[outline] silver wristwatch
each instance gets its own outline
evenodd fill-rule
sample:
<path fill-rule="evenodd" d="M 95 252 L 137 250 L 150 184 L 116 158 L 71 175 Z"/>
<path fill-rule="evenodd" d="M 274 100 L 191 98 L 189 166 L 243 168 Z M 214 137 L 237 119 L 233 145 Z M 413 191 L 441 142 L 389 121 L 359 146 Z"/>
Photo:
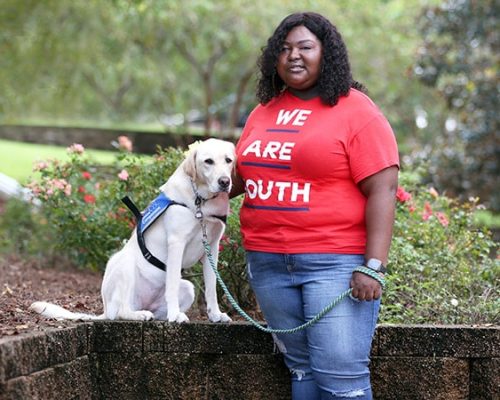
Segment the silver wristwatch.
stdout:
<path fill-rule="evenodd" d="M 365 262 L 364 266 L 371 269 L 376 272 L 381 273 L 386 273 L 387 269 L 386 268 L 383 264 L 382 261 L 374 258 L 370 258 Z"/>

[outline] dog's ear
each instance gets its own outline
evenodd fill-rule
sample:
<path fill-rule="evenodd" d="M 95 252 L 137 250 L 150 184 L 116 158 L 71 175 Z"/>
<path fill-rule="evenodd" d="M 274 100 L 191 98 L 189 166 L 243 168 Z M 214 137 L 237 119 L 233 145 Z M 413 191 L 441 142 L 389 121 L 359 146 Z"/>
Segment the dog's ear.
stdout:
<path fill-rule="evenodd" d="M 193 149 L 193 150 L 189 151 L 183 163 L 183 169 L 186 174 L 193 179 L 196 179 L 196 155 L 197 151 Z"/>

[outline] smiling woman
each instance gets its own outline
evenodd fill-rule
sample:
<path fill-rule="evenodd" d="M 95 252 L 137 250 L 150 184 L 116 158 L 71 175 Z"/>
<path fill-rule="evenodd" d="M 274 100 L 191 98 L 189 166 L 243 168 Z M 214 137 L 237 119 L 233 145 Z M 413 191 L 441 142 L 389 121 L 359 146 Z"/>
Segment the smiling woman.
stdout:
<path fill-rule="evenodd" d="M 48 145 L 44 145 L 4 140 L 0 140 L 0 172 L 5 174 L 17 180 L 22 183 L 26 183 L 30 177 L 34 176 L 33 165 L 35 162 L 50 159 L 55 159 L 66 160 L 68 157 L 67 152 L 65 147 L 61 147 Z M 88 150 L 88 154 L 99 163 L 108 164 L 114 160 L 114 152 L 101 151 L 97 150 Z"/>

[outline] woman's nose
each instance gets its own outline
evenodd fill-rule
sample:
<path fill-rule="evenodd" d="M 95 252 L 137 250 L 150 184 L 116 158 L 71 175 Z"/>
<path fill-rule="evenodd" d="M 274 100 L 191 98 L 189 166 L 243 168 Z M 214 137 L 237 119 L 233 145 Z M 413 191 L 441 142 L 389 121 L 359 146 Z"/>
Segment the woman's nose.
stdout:
<path fill-rule="evenodd" d="M 288 58 L 292 60 L 300 57 L 300 53 L 298 48 L 294 47 L 293 46 L 290 50 L 288 57 Z"/>

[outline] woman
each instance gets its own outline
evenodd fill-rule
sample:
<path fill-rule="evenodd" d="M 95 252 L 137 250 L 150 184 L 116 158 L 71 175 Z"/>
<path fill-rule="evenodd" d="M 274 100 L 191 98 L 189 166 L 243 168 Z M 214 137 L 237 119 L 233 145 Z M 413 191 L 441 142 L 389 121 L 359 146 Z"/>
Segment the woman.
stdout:
<path fill-rule="evenodd" d="M 392 232 L 399 161 L 396 142 L 389 124 L 376 106 L 363 92 L 363 86 L 352 79 L 346 48 L 338 31 L 327 19 L 317 13 L 297 13 L 285 18 L 270 38 L 259 60 L 260 74 L 256 96 L 260 103 L 250 115 L 237 146 L 238 163 L 233 196 L 246 192 L 240 216 L 243 240 L 247 255 L 248 277 L 267 322 L 271 328 L 293 328 L 312 318 L 342 292 L 352 286 L 352 297 L 343 301 L 317 323 L 298 333 L 273 336 L 292 374 L 292 399 L 372 399 L 368 364 L 372 338 L 377 320 L 382 287 L 372 276 L 352 271 L 363 264 L 381 274 L 385 272 Z"/>

